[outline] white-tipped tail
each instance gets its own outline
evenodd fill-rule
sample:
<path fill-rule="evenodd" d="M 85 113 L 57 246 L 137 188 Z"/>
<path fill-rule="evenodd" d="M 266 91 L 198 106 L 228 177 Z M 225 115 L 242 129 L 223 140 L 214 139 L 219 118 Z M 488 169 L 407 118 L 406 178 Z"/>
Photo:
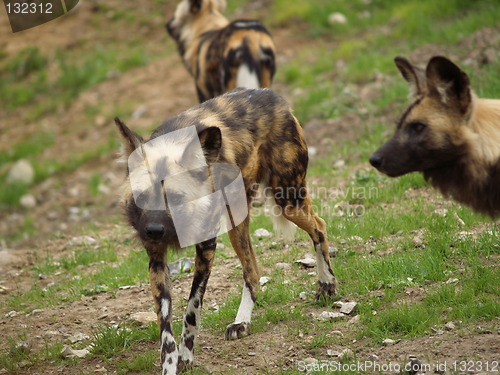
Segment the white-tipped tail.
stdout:
<path fill-rule="evenodd" d="M 256 89 L 260 88 L 259 80 L 256 71 L 252 72 L 246 64 L 242 64 L 238 69 L 237 78 L 237 87 L 243 87 L 251 89 Z"/>
<path fill-rule="evenodd" d="M 270 216 L 274 229 L 277 234 L 282 236 L 285 241 L 293 241 L 295 237 L 295 234 L 297 226 L 286 218 L 283 214 L 283 210 L 280 206 L 276 204 L 273 196 L 267 195 L 266 198 L 266 213 Z"/>

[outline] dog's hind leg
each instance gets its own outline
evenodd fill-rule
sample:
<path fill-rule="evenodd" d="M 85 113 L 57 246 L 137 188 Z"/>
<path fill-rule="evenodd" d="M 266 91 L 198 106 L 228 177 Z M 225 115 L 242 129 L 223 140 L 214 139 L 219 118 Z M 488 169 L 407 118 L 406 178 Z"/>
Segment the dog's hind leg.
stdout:
<path fill-rule="evenodd" d="M 208 280 L 210 275 L 216 247 L 216 240 L 215 238 L 196 245 L 196 249 L 195 268 L 192 286 L 184 317 L 183 329 L 181 338 L 181 342 L 179 346 L 179 357 L 178 370 L 181 371 L 192 366 L 193 360 L 194 343 L 199 330 L 201 313 L 203 298 Z"/>
<path fill-rule="evenodd" d="M 316 300 L 320 300 L 321 296 L 328 297 L 337 295 L 337 282 L 332 269 L 330 261 L 328 242 L 326 235 L 326 223 L 314 211 L 311 198 L 307 192 L 305 198 L 300 204 L 293 206 L 288 205 L 283 208 L 283 213 L 286 218 L 294 223 L 309 234 L 313 242 L 316 255 L 318 271 L 318 287 L 316 295 Z"/>
<path fill-rule="evenodd" d="M 240 338 L 249 334 L 249 327 L 252 312 L 256 299 L 256 295 L 258 288 L 259 275 L 257 263 L 254 252 L 251 245 L 249 231 L 249 216 L 243 222 L 228 232 L 233 248 L 237 254 L 242 266 L 244 282 L 242 294 L 242 297 L 235 321 L 227 326 L 225 334 L 226 341 Z"/>
<path fill-rule="evenodd" d="M 156 307 L 158 324 L 160 329 L 161 351 L 161 357 L 162 375 L 175 375 L 177 370 L 178 353 L 177 346 L 172 331 L 172 311 L 171 288 L 168 266 L 165 261 L 166 249 L 148 249 L 149 261 L 149 275 L 151 288 L 154 301 Z"/>

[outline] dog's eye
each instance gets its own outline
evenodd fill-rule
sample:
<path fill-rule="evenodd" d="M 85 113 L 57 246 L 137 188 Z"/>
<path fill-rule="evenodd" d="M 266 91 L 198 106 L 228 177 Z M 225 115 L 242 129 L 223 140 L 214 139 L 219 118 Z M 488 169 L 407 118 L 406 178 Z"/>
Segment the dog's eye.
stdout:
<path fill-rule="evenodd" d="M 421 122 L 411 122 L 409 125 L 410 130 L 416 133 L 420 133 L 427 127 L 426 124 L 425 124 Z"/>

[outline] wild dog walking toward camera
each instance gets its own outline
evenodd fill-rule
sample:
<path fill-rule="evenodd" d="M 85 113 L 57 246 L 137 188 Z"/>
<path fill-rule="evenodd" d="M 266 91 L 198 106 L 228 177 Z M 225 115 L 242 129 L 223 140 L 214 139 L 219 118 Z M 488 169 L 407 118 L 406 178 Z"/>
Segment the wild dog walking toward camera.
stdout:
<path fill-rule="evenodd" d="M 437 188 L 445 195 L 471 207 L 476 211 L 496 217 L 500 214 L 500 100 L 478 98 L 470 88 L 468 76 L 457 66 L 445 57 L 436 56 L 429 60 L 425 71 L 412 65 L 404 58 L 396 57 L 395 62 L 405 80 L 409 83 L 412 102 L 400 119 L 393 137 L 371 156 L 370 163 L 380 171 L 392 177 L 400 176 L 413 171 L 420 171 Z"/>
<path fill-rule="evenodd" d="M 243 204 L 249 206 L 255 194 L 254 184 L 264 184 L 282 213 L 286 223 L 293 222 L 309 234 L 315 247 L 318 267 L 318 283 L 317 298 L 335 295 L 337 283 L 330 264 L 325 222 L 314 212 L 311 199 L 306 187 L 306 175 L 308 155 L 301 128 L 285 100 L 268 89 L 252 90 L 238 89 L 203 103 L 167 120 L 154 131 L 147 142 L 116 118 L 116 123 L 123 138 L 127 156 L 159 137 L 177 130 L 195 126 L 207 164 L 229 163 L 238 167 L 244 180 Z M 189 196 L 199 183 L 199 175 L 189 172 L 187 177 L 192 183 L 172 184 L 167 176 L 161 185 L 173 190 L 161 193 L 167 203 L 167 209 L 160 211 L 146 210 L 139 207 L 130 190 L 124 196 L 124 206 L 130 223 L 135 229 L 149 256 L 149 270 L 152 292 L 157 311 L 161 337 L 161 361 L 163 374 L 175 374 L 176 370 L 192 365 L 194 342 L 198 332 L 203 297 L 210 274 L 216 247 L 216 237 L 197 244 L 194 277 L 185 315 L 181 341 L 178 349 L 172 333 L 171 291 L 166 256 L 167 248 L 179 248 L 179 235 L 174 227 L 169 197 L 187 196 L 186 201 L 193 201 L 196 197 Z M 259 273 L 256 259 L 250 240 L 248 215 L 241 223 L 228 232 L 231 243 L 242 265 L 244 283 L 241 302 L 234 322 L 228 325 L 225 334 L 226 339 L 236 339 L 247 335 L 259 284 Z M 192 155 L 173 144 L 165 146 L 164 165 L 174 170 L 185 161 L 193 159 Z M 190 207 L 194 215 L 203 208 L 195 205 Z"/>
<path fill-rule="evenodd" d="M 260 22 L 253 20 L 237 20 L 230 23 L 221 13 L 225 8 L 226 4 L 225 0 L 183 0 L 177 7 L 173 18 L 166 25 L 167 31 L 176 42 L 179 53 L 187 69 L 194 78 L 199 101 L 202 102 L 238 87 L 253 88 L 267 88 L 271 86 L 276 67 L 275 62 L 275 49 L 273 41 L 269 32 Z"/>

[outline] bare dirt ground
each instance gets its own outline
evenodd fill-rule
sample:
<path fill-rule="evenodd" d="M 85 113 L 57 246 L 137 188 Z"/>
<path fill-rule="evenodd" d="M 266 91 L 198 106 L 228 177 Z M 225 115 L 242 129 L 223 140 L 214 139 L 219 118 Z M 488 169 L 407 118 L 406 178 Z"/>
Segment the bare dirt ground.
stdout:
<path fill-rule="evenodd" d="M 113 241 L 132 235 L 122 223 L 118 203 L 120 186 L 123 180 L 123 165 L 116 164 L 113 155 L 108 155 L 86 164 L 74 172 L 50 178 L 33 189 L 38 205 L 29 212 L 35 219 L 36 234 L 15 242 L 0 244 L 0 274 L 1 298 L 17 291 L 29 289 L 34 281 L 31 265 L 49 251 L 55 259 L 73 252 L 68 240 L 90 224 L 95 228 L 90 234 Z M 21 111 L 2 115 L 0 126 L 0 153 L 9 149 L 9 143 L 28 138 L 41 129 L 54 131 L 58 140 L 46 152 L 65 160 L 74 152 L 91 148 L 102 135 L 113 131 L 113 107 L 130 102 L 146 109 L 141 117 L 126 122 L 139 132 L 196 103 L 194 84 L 176 54 L 153 61 L 144 67 L 134 69 L 82 93 L 66 110 L 46 117 L 41 121 L 25 123 Z M 28 332 L 35 348 L 42 348 L 44 340 L 64 339 L 65 335 L 80 332 L 91 335 L 98 322 L 125 322 L 133 312 L 151 310 L 150 286 L 143 284 L 127 290 L 118 290 L 113 298 L 107 292 L 38 311 L 8 315 L 9 309 L 0 305 L 0 329 L 3 337 L 16 337 L 22 332 Z M 229 367 L 243 374 L 273 373 L 295 366 L 294 361 L 314 356 L 315 352 L 305 350 L 300 343 L 313 339 L 309 334 L 288 342 L 278 326 L 233 343 L 224 341 L 222 332 L 215 334 L 202 330 L 199 339 L 200 349 L 196 359 L 199 366 L 215 373 L 225 373 Z M 340 350 L 348 345 L 362 361 L 374 354 L 382 361 L 403 363 L 410 353 L 417 356 L 424 362 L 431 363 L 459 358 L 470 359 L 470 353 L 475 353 L 475 360 L 499 359 L 500 343 L 497 334 L 482 334 L 472 326 L 461 330 L 400 342 L 392 346 L 371 347 L 362 341 L 344 340 L 344 345 L 330 349 Z M 0 43 L 10 57 L 26 46 L 35 45 L 43 52 L 52 52 L 56 47 L 77 48 L 73 30 L 78 30 L 78 38 L 98 38 L 100 33 L 89 25 L 96 2 L 81 2 L 74 14 L 36 28 L 35 32 L 10 33 L 3 7 L 0 13 Z M 337 120 L 313 122 L 306 127 L 306 134 L 310 129 L 309 143 L 322 151 L 340 138 L 353 140 L 363 120 L 354 115 Z M 235 256 L 217 260 L 207 291 L 205 306 L 223 305 L 229 290 L 235 290 L 241 279 L 232 273 L 238 263 Z M 33 374 L 100 372 L 106 365 L 98 358 L 77 367 L 46 364 L 43 368 L 32 368 L 20 373 Z M 290 30 L 275 30 L 275 38 L 283 59 L 292 59 L 302 44 L 312 42 Z M 0 213 L 0 233 L 6 234 L 18 231 L 27 210 L 17 209 Z M 140 31 L 148 36 L 148 43 L 169 44 L 158 19 Z M 186 298 L 190 289 L 191 275 L 183 275 L 173 282 L 174 299 Z M 105 192 L 96 197 L 88 192 L 88 180 L 94 172 L 104 175 Z M 103 121 L 97 117 L 93 123 L 88 123 L 84 113 L 85 107 L 104 102 L 102 113 L 107 114 Z M 499 32 L 486 31 L 465 43 L 481 44 L 498 37 Z M 344 322 L 337 327 L 348 339 L 353 326 Z M 41 287 L 57 280 L 57 276 L 50 275 L 38 281 Z M 308 306 L 309 312 L 320 313 L 320 307 Z M 1 338 L 0 349 L 8 347 L 9 343 Z M 287 92 L 286 87 L 276 86 L 277 91 Z M 180 319 L 182 312 L 177 308 L 175 317 Z M 141 344 L 151 350 L 156 344 Z M 438 47 L 427 46 L 430 52 L 434 48 L 443 53 Z M 319 358 L 329 359 L 322 351 Z M 79 207 L 77 214 L 71 207 Z M 140 251 L 138 244 L 134 250 Z"/>

